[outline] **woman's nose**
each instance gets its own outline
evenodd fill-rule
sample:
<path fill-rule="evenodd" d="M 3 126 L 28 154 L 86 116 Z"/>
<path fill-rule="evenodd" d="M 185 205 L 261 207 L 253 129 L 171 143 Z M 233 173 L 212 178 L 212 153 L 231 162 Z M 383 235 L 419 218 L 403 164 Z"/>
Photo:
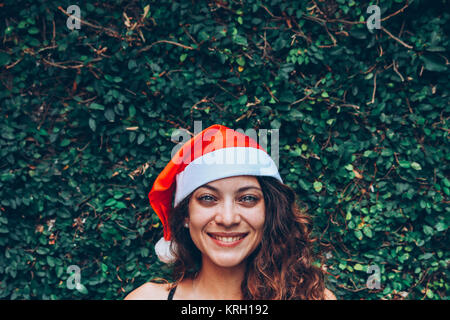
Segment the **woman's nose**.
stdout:
<path fill-rule="evenodd" d="M 225 226 L 229 226 L 233 225 L 238 224 L 240 223 L 241 219 L 238 206 L 235 205 L 234 201 L 227 201 L 223 203 L 223 205 L 218 207 L 217 210 L 218 210 L 215 217 L 215 221 L 217 224 L 221 224 Z"/>

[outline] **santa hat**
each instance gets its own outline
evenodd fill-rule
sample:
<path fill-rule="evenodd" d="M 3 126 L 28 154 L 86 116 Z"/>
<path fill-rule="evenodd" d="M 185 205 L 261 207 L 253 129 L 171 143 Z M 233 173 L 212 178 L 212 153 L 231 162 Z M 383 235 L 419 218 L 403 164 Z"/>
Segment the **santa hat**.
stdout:
<path fill-rule="evenodd" d="M 171 232 L 169 224 L 169 216 L 171 209 L 177 205 L 199 187 L 209 182 L 224 178 L 241 175 L 264 176 L 272 176 L 282 182 L 276 165 L 266 151 L 251 137 L 221 125 L 216 124 L 209 127 L 199 133 L 189 140 L 179 149 L 156 179 L 148 196 L 150 203 L 163 225 L 164 236 L 158 242 L 155 247 L 155 251 L 161 261 L 168 263 L 173 262 L 174 257 L 171 249 L 176 250 L 176 248 L 170 248 Z"/>

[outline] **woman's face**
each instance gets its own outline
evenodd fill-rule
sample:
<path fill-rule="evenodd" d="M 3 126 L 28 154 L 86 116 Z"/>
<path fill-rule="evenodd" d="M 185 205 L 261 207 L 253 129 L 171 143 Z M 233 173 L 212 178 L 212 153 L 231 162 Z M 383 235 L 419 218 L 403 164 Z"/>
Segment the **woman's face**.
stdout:
<path fill-rule="evenodd" d="M 236 176 L 213 181 L 198 188 L 193 194 L 189 202 L 189 229 L 192 240 L 200 251 L 215 264 L 222 267 L 233 267 L 243 262 L 256 248 L 262 239 L 265 216 L 265 205 L 262 191 L 258 180 L 252 176 Z"/>

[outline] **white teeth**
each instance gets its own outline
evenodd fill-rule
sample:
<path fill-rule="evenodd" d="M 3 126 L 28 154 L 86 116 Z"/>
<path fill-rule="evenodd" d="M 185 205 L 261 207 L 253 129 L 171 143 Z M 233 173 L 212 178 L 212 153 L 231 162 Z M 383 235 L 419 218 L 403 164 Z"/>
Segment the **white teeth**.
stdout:
<path fill-rule="evenodd" d="M 218 240 L 223 242 L 230 243 L 235 242 L 243 238 L 245 236 L 231 237 L 223 237 L 212 235 L 210 235 L 214 238 Z"/>

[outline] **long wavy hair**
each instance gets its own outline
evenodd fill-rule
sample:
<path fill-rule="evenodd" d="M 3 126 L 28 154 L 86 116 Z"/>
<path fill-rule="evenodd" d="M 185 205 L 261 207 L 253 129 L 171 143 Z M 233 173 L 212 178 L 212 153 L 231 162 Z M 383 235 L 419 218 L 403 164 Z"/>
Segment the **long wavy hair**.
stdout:
<path fill-rule="evenodd" d="M 293 189 L 274 178 L 262 176 L 257 178 L 263 192 L 266 211 L 266 215 L 262 240 L 258 247 L 251 253 L 247 259 L 245 275 L 241 287 L 244 300 L 269 300 L 306 299 L 315 300 L 324 299 L 324 275 L 322 270 L 314 265 L 313 244 L 315 240 L 311 237 L 312 225 L 312 219 L 305 213 L 300 210 L 296 203 L 296 195 Z M 192 193 L 171 210 L 169 221 L 172 232 L 173 242 L 176 246 L 175 255 L 176 259 L 173 265 L 173 281 L 171 288 L 177 285 L 184 279 L 195 279 L 201 267 L 202 261 L 202 255 L 191 239 L 188 229 L 184 228 L 184 220 L 188 215 L 188 206 Z"/>

